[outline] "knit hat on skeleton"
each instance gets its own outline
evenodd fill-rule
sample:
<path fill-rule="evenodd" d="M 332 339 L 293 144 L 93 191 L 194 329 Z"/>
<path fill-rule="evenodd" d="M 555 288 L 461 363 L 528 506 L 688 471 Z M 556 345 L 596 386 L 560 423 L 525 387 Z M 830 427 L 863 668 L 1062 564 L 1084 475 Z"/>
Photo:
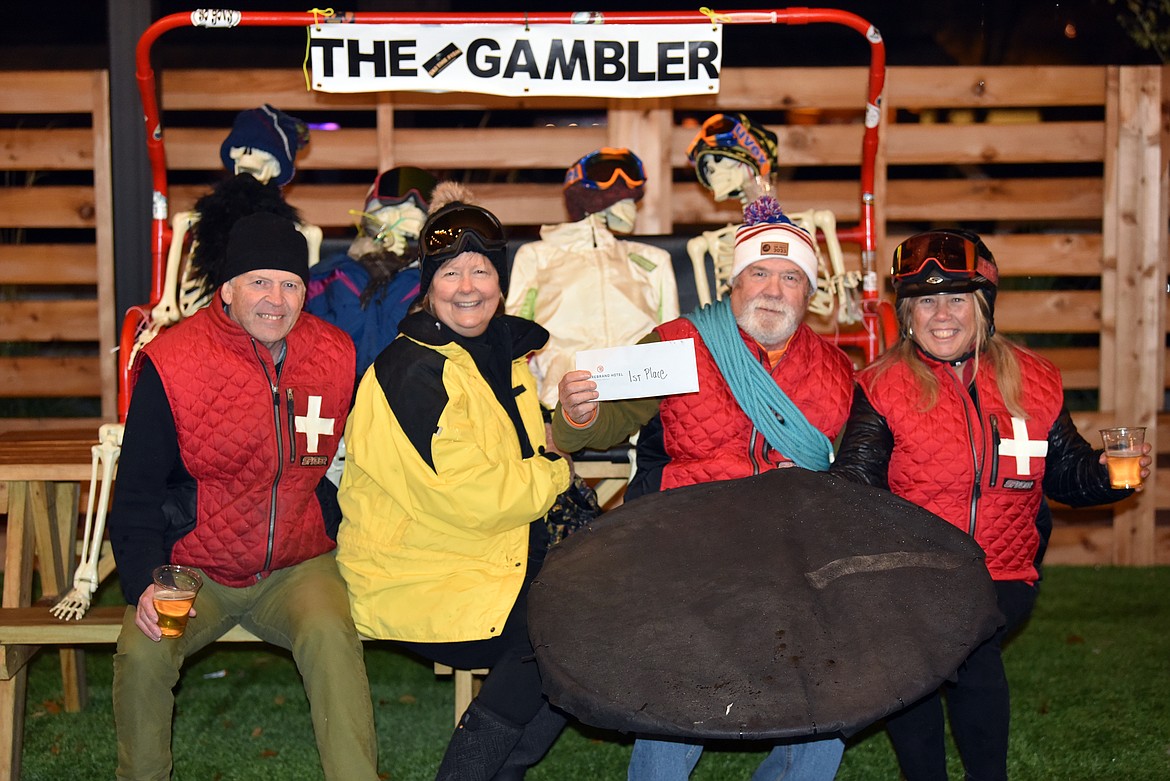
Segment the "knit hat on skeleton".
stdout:
<path fill-rule="evenodd" d="M 295 171 L 294 163 L 297 153 L 309 143 L 309 130 L 305 122 L 269 105 L 265 105 L 259 108 L 242 111 L 235 118 L 232 129 L 222 144 L 220 150 L 221 160 L 225 168 L 230 172 L 235 170 L 235 162 L 230 155 L 232 148 L 248 148 L 260 150 L 273 155 L 280 167 L 280 172 L 272 181 L 279 186 L 287 184 L 292 178 Z"/>
<path fill-rule="evenodd" d="M 770 196 L 765 196 L 745 208 L 745 223 L 737 228 L 730 279 L 734 280 L 737 275 L 754 262 L 768 259 L 787 260 L 797 265 L 808 277 L 812 291 L 817 288 L 818 261 L 814 242 L 808 232 L 792 223 Z M 761 202 L 768 202 L 764 208 L 760 209 Z"/>

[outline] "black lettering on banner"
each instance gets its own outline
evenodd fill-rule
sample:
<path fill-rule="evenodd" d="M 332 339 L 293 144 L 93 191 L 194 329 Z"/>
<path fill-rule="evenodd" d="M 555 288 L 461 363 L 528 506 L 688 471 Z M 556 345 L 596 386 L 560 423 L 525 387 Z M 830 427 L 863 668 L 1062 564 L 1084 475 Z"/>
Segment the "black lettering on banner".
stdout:
<path fill-rule="evenodd" d="M 390 76 L 395 77 L 417 76 L 417 69 L 412 67 L 406 67 L 408 63 L 414 63 L 415 57 L 413 47 L 417 46 L 417 40 L 393 40 L 389 42 L 389 54 Z"/>
<path fill-rule="evenodd" d="M 347 40 L 348 72 L 351 77 L 359 76 L 361 72 L 361 65 L 364 61 L 374 64 L 374 78 L 384 78 L 387 74 L 386 46 L 384 41 L 373 41 L 373 51 L 369 53 L 360 52 L 360 41 L 356 40 Z"/>
<path fill-rule="evenodd" d="M 685 79 L 685 74 L 682 69 L 675 71 L 671 71 L 671 66 L 684 64 L 683 51 L 685 42 L 678 41 L 676 42 L 658 42 L 658 64 L 657 73 L 659 81 L 680 81 Z M 671 56 L 674 51 L 677 55 Z"/>
<path fill-rule="evenodd" d="M 429 59 L 422 65 L 430 77 L 434 77 L 462 55 L 462 51 L 453 43 L 448 43 L 446 46 Z"/>
<path fill-rule="evenodd" d="M 594 44 L 595 77 L 598 82 L 611 81 L 622 81 L 625 77 L 625 66 L 622 60 L 624 53 L 624 48 L 620 42 L 612 41 L 596 40 Z"/>
<path fill-rule="evenodd" d="M 718 48 L 714 42 L 710 41 L 688 41 L 689 61 L 688 79 L 697 80 L 699 76 L 699 68 L 703 66 L 708 78 L 713 80 L 718 78 L 718 70 L 713 63 L 718 54 Z"/>
<path fill-rule="evenodd" d="M 500 72 L 499 44 L 495 40 L 484 38 L 478 38 L 469 44 L 467 65 L 470 73 L 476 77 L 487 78 L 498 76 Z M 480 49 L 488 51 L 483 56 L 481 65 Z"/>
<path fill-rule="evenodd" d="M 581 40 L 573 40 L 571 52 L 566 60 L 564 48 L 564 40 L 555 38 L 551 43 L 549 55 L 544 76 L 545 80 L 555 79 L 555 71 L 559 69 L 564 80 L 573 80 L 574 76 L 579 67 L 581 73 L 580 80 L 586 81 L 590 80 L 590 70 L 585 50 L 585 42 Z"/>
<path fill-rule="evenodd" d="M 534 79 L 540 79 L 539 69 L 536 64 L 530 41 L 521 39 L 514 42 L 511 54 L 503 74 L 504 78 L 512 78 L 518 73 L 523 73 Z"/>
<path fill-rule="evenodd" d="M 655 77 L 655 71 L 644 72 L 639 70 L 639 41 L 634 40 L 629 43 L 628 57 L 629 63 L 628 67 L 629 79 L 630 82 L 637 82 L 654 81 Z"/>
<path fill-rule="evenodd" d="M 322 78 L 332 78 L 334 74 L 333 56 L 335 51 L 344 45 L 344 41 L 336 39 L 322 39 L 319 38 L 310 40 L 310 51 L 317 49 L 321 50 Z"/>

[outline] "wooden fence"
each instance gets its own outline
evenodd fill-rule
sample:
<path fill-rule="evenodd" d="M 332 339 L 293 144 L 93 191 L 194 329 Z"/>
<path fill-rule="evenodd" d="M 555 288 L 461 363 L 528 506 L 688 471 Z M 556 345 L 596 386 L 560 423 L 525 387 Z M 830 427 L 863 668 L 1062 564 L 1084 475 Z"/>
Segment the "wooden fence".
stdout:
<path fill-rule="evenodd" d="M 1170 68 L 1094 67 L 894 68 L 887 73 L 876 191 L 880 273 L 899 239 L 925 226 L 961 224 L 981 231 L 996 254 L 1005 281 L 996 307 L 999 330 L 1024 339 L 1061 366 L 1077 423 L 1091 440 L 1102 422 L 1146 425 L 1159 451 L 1170 452 L 1170 418 L 1163 413 L 1166 393 L 1167 163 L 1170 158 Z M 476 95 L 391 94 L 331 95 L 306 91 L 301 71 L 171 71 L 160 74 L 172 213 L 190 208 L 221 173 L 218 150 L 236 112 L 267 102 L 313 123 L 337 123 L 336 130 L 315 130 L 285 196 L 328 235 L 347 236 L 375 171 L 406 163 L 467 181 L 483 203 L 520 231 L 565 220 L 559 181 L 566 167 L 591 148 L 628 145 L 643 158 L 650 178 L 639 212 L 638 232 L 685 234 L 739 220 L 738 203 L 716 205 L 696 182 L 684 154 L 698 121 L 719 110 L 743 110 L 779 133 L 785 209 L 830 208 L 845 226 L 859 219 L 858 178 L 866 72 L 862 68 L 726 69 L 720 95 L 634 101 L 581 98 L 510 99 Z M 6 285 L 78 284 L 67 273 L 97 285 L 98 297 L 64 303 L 0 302 L 0 340 L 48 344 L 38 333 L 112 336 L 105 202 L 99 190 L 108 172 L 108 154 L 98 148 L 105 109 L 96 100 L 84 110 L 93 114 L 91 134 L 59 135 L 6 128 L 4 168 L 13 172 L 92 166 L 94 187 L 47 192 L 49 185 L 0 191 L 3 225 L 89 226 L 97 236 L 86 252 L 70 246 L 68 256 L 38 247 L 28 265 L 51 278 L 21 276 L 9 266 L 12 257 L 30 257 L 26 247 L 0 246 L 0 282 Z M 1060 509 L 1048 561 L 1145 564 L 1170 562 L 1170 532 L 1155 523 L 1156 509 L 1170 509 L 1170 472 L 1161 470 L 1144 494 L 1110 511 L 1087 513 Z M 59 376 L 34 375 L 26 359 L 9 365 L 21 378 L 6 394 L 67 395 L 102 391 L 104 415 L 113 390 L 105 365 L 95 356 L 61 366 Z M 57 81 L 105 84 L 102 74 L 10 74 L 0 92 L 4 112 L 34 115 L 90 92 L 62 88 L 62 101 L 44 99 Z M 87 195 L 92 208 L 86 220 L 79 204 Z M 857 268 L 858 252 L 847 248 L 847 262 Z M 9 95 L 37 95 L 37 101 L 17 102 Z"/>
<path fill-rule="evenodd" d="M 81 72 L 8 73 L 0 95 L 0 310 L 0 399 L 12 405 L 23 399 L 84 400 L 68 414 L 89 413 L 94 421 L 115 415 L 116 330 L 121 319 L 114 306 L 108 79 L 105 71 Z M 43 419 L 0 421 L 0 428 L 40 426 Z M 54 404 L 42 403 L 31 410 L 43 416 Z"/>

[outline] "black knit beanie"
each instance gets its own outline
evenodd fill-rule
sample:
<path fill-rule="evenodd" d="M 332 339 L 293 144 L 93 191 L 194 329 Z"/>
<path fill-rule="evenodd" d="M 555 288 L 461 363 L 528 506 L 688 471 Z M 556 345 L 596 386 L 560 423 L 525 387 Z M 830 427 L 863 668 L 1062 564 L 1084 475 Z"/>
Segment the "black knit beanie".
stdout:
<path fill-rule="evenodd" d="M 296 228 L 292 221 L 268 212 L 260 212 L 240 218 L 231 228 L 228 236 L 224 260 L 217 286 L 249 271 L 265 269 L 281 270 L 295 274 L 307 285 L 309 278 L 308 247 L 306 239 Z"/>

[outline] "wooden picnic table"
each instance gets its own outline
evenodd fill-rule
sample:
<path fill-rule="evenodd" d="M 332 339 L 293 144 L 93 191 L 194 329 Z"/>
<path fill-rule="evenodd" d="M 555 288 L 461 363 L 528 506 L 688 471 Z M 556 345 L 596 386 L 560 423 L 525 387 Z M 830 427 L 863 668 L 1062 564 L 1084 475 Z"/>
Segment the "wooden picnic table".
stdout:
<path fill-rule="evenodd" d="M 26 430 L 0 433 L 0 482 L 6 483 L 8 517 L 2 602 L 3 608 L 31 606 L 34 563 L 38 564 L 42 594 L 55 598 L 71 587 L 74 574 L 81 485 L 90 479 L 92 468 L 91 447 L 99 442 L 97 428 L 76 429 Z M 39 647 L 35 645 L 10 645 L 0 636 L 0 778 L 19 778 L 27 679 L 27 662 Z M 59 650 L 64 688 L 64 707 L 70 711 L 79 711 L 86 705 L 87 695 L 83 649 L 63 648 Z"/>

